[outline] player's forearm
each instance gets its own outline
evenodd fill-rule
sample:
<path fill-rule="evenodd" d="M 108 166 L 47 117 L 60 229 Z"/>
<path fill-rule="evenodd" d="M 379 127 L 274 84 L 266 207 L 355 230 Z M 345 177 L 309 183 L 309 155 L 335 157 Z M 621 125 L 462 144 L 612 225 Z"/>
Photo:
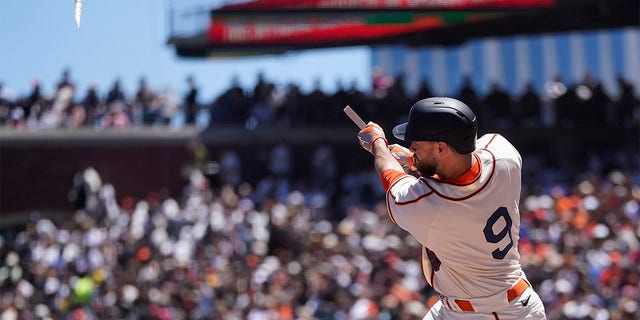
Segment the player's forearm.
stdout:
<path fill-rule="evenodd" d="M 379 176 L 386 170 L 390 169 L 399 171 L 404 172 L 403 168 L 393 156 L 389 150 L 383 139 L 379 139 L 374 142 L 373 154 L 374 156 L 374 166 L 376 171 Z"/>

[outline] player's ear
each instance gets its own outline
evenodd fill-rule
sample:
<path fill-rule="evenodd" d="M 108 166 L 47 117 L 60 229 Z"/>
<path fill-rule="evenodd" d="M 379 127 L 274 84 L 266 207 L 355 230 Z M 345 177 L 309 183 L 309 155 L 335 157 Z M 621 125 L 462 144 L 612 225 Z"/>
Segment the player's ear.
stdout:
<path fill-rule="evenodd" d="M 436 144 L 436 150 L 438 154 L 442 154 L 443 153 L 447 150 L 448 146 L 445 142 L 439 141 Z"/>

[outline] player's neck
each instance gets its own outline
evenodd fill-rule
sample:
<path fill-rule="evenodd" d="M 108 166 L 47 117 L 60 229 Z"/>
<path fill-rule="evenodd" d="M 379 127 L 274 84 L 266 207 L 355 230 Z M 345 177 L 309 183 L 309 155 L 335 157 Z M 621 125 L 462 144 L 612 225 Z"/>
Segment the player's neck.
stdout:
<path fill-rule="evenodd" d="M 466 173 L 472 168 L 475 163 L 476 159 L 472 156 L 472 152 L 471 154 L 455 155 L 447 168 L 437 175 L 443 180 L 454 180 L 459 178 Z"/>

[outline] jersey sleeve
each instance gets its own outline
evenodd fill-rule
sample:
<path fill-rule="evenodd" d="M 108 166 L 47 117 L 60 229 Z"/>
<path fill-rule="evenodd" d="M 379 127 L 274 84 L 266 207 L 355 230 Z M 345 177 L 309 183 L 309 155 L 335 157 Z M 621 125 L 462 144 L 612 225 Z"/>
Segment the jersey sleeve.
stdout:
<path fill-rule="evenodd" d="M 419 239 L 423 237 L 415 233 L 418 229 L 423 230 L 429 223 L 432 218 L 431 214 L 436 212 L 432 202 L 428 201 L 420 201 L 420 200 L 433 194 L 427 186 L 416 177 L 409 175 L 405 175 L 393 183 L 388 190 L 386 194 L 387 198 L 387 207 L 390 218 L 396 225 L 412 234 Z"/>
<path fill-rule="evenodd" d="M 392 185 L 397 181 L 404 177 L 407 173 L 403 172 L 397 170 L 389 169 L 384 171 L 383 171 L 380 178 L 383 186 L 384 191 L 387 192 L 391 186 Z"/>

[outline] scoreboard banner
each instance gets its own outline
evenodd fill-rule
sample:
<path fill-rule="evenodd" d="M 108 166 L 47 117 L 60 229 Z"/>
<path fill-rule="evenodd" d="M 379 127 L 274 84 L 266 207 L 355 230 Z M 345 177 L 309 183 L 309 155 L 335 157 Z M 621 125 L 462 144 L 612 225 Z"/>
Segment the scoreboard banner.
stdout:
<path fill-rule="evenodd" d="M 597 30 L 638 25 L 638 0 L 599 0 L 591 1 L 569 0 L 245 0 L 241 2 L 235 0 L 209 10 L 209 18 L 205 25 L 198 23 L 198 30 L 188 35 L 183 32 L 177 32 L 171 35 L 168 42 L 175 46 L 178 55 L 188 57 L 233 57 L 251 55 L 278 54 L 293 50 L 366 45 L 376 45 L 403 44 L 410 47 L 439 46 L 457 46 L 471 39 L 515 35 L 540 34 L 578 30 Z"/>
<path fill-rule="evenodd" d="M 460 23 L 468 23 L 498 17 L 504 13 L 484 12 L 418 13 L 400 12 L 393 12 L 360 14 L 346 13 L 331 13 L 323 12 L 285 15 L 269 15 L 235 16 L 216 18 L 212 19 L 207 35 L 211 45 L 220 47 L 265 46 L 300 46 L 309 45 L 318 46 L 339 44 L 344 43 L 357 44 L 376 39 L 439 28 Z"/>
<path fill-rule="evenodd" d="M 555 6 L 556 0 L 254 0 L 246 2 L 225 5 L 213 11 L 212 14 L 222 14 L 231 12 L 256 11 L 283 10 L 295 11 L 300 10 L 403 10 L 489 10 L 512 9 L 531 9 L 543 7 Z"/>
<path fill-rule="evenodd" d="M 228 4 L 211 11 L 211 21 L 206 34 L 211 49 L 215 50 L 244 48 L 261 49 L 285 49 L 311 47 L 324 47 L 381 43 L 386 39 L 447 27 L 464 23 L 472 23 L 502 17 L 526 9 L 533 9 L 555 5 L 556 0 L 254 0 L 250 1 Z"/>

